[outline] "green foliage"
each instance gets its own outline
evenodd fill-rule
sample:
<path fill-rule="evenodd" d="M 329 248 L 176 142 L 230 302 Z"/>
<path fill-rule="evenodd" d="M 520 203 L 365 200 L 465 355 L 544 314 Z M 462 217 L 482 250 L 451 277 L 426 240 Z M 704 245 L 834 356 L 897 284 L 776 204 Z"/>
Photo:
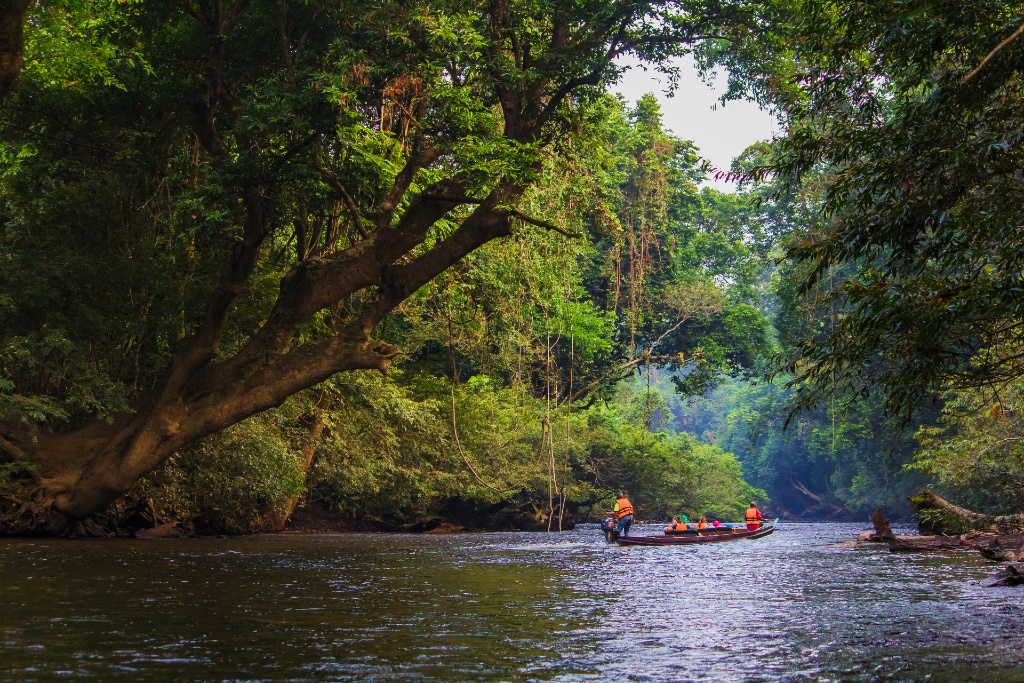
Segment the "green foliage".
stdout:
<path fill-rule="evenodd" d="M 608 409 L 592 409 L 588 415 L 588 448 L 597 479 L 607 486 L 610 494 L 617 490 L 625 491 L 642 519 L 664 519 L 684 513 L 693 517 L 702 514 L 727 520 L 739 520 L 750 499 L 766 502 L 767 496 L 764 491 L 749 486 L 743 479 L 740 464 L 733 455 L 715 446 L 700 443 L 689 434 L 674 434 L 663 431 L 651 432 L 631 419 L 620 410 Z M 610 495 L 604 499 L 605 509 L 610 509 L 614 498 Z M 640 394 L 633 398 L 643 400 Z"/>
<path fill-rule="evenodd" d="M 799 3 L 790 25 L 801 98 L 788 100 L 789 130 L 765 165 L 781 178 L 783 192 L 803 195 L 815 215 L 806 232 L 795 235 L 786 255 L 798 265 L 800 293 L 821 294 L 839 313 L 831 325 L 797 341 L 788 366 L 798 377 L 797 400 L 810 406 L 824 397 L 884 392 L 888 409 L 910 423 L 914 411 L 938 390 L 1005 382 L 1020 376 L 1020 186 L 1018 172 L 1024 150 L 1020 113 L 1022 93 L 1018 67 L 1024 43 L 1012 40 L 974 75 L 971 69 L 1022 22 L 1020 3 Z"/>
<path fill-rule="evenodd" d="M 905 469 L 912 460 L 915 444 L 911 438 L 884 421 L 879 403 L 804 411 L 792 417 L 785 429 L 790 410 L 788 392 L 782 386 L 742 377 L 725 379 L 715 390 L 701 397 L 678 396 L 673 390 L 672 377 L 660 373 L 651 383 L 653 423 L 659 429 L 686 434 L 704 444 L 713 444 L 732 454 L 742 466 L 745 480 L 765 490 L 775 510 L 810 518 L 864 519 L 879 505 L 893 516 L 908 518 L 913 514 L 905 499 L 927 481 L 920 472 Z M 641 397 L 648 391 L 643 377 L 632 385 Z"/>
<path fill-rule="evenodd" d="M 277 521 L 288 514 L 290 501 L 306 492 L 305 472 L 298 454 L 294 420 L 286 417 L 282 411 L 270 411 L 244 421 L 179 452 L 136 488 L 133 495 L 150 497 L 161 517 L 178 520 L 186 529 L 205 534 L 234 533 L 273 529 Z"/>
<path fill-rule="evenodd" d="M 331 378 L 287 403 L 183 449 L 140 488 L 164 513 L 205 532 L 274 527 L 306 487 L 356 520 L 399 522 L 458 508 L 486 516 L 501 506 L 564 505 L 588 514 L 618 486 L 632 488 L 645 515 L 687 510 L 731 517 L 752 494 L 733 456 L 687 437 L 652 430 L 652 404 L 617 394 L 621 381 L 656 364 L 674 373 L 683 392 L 702 393 L 727 374 L 750 372 L 771 342 L 771 327 L 759 307 L 768 238 L 763 215 L 746 201 L 697 187 L 705 176 L 695 146 L 664 131 L 656 99 L 648 95 L 630 109 L 601 89 L 620 70 L 611 57 L 629 54 L 663 63 L 712 34 L 723 44 L 744 37 L 765 15 L 764 3 L 510 3 L 504 35 L 497 36 L 489 9 L 449 2 L 314 4 L 260 0 L 210 14 L 209 5 L 78 1 L 32 6 L 26 34 L 30 60 L 0 119 L 0 428 L 40 433 L 118 423 L 155 399 L 177 357 L 204 325 L 212 296 L 236 290 L 209 367 L 224 367 L 269 328 L 273 310 L 286 317 L 304 304 L 293 286 L 379 241 L 408 239 L 362 287 L 305 311 L 236 376 L 253 382 L 251 371 L 310 343 L 349 334 L 412 261 L 446 248 L 491 193 L 514 220 L 512 237 L 478 248 L 372 324 L 373 335 L 405 350 L 388 377 L 357 372 Z M 256 239 L 255 266 L 243 282 L 219 289 L 225 264 Z M 437 209 L 437 192 L 465 200 L 420 227 L 415 221 Z M 323 424 L 309 472 L 304 461 L 306 425 Z"/>
<path fill-rule="evenodd" d="M 942 534 L 948 536 L 958 536 L 977 531 L 989 531 L 993 522 L 987 518 L 982 518 L 975 520 L 969 520 L 964 517 L 942 509 L 927 509 L 917 512 L 917 521 L 922 525 L 938 531 Z"/>
<path fill-rule="evenodd" d="M 1024 426 L 1021 415 L 1022 382 L 1016 381 L 1003 388 L 993 403 L 990 390 L 952 390 L 945 393 L 943 411 L 937 424 L 922 426 L 916 435 L 920 446 L 912 466 L 934 478 L 943 491 L 956 497 L 965 507 L 978 512 L 996 514 L 1024 510 Z"/>
<path fill-rule="evenodd" d="M 662 149 L 656 106 L 647 98 L 628 116 L 615 100 L 596 101 L 589 128 L 580 132 L 569 149 L 543 167 L 544 181 L 529 198 L 530 212 L 571 230 L 595 235 L 594 239 L 554 239 L 545 231 L 524 223 L 510 239 L 488 245 L 416 293 L 384 322 L 384 336 L 405 348 L 409 356 L 387 375 L 360 371 L 337 376 L 308 393 L 305 403 L 325 424 L 306 480 L 312 498 L 326 501 L 354 525 L 365 523 L 399 524 L 443 513 L 471 525 L 509 525 L 525 510 L 543 525 L 551 500 L 583 515 L 599 516 L 617 487 L 629 490 L 642 517 L 657 519 L 682 511 L 736 520 L 751 497 L 766 500 L 765 492 L 749 488 L 733 455 L 689 437 L 651 428 L 649 396 L 616 385 L 625 374 L 614 369 L 633 356 L 625 335 L 630 320 L 645 320 L 632 339 L 636 344 L 681 322 L 663 343 L 696 360 L 712 382 L 719 368 L 751 366 L 768 332 L 766 319 L 750 304 L 759 297 L 755 250 L 747 246 L 759 222 L 746 213 L 745 202 L 688 186 L 679 189 L 671 209 L 649 206 L 654 215 L 674 215 L 657 229 L 666 266 L 651 267 L 643 281 L 630 284 L 638 297 L 653 297 L 637 315 L 607 297 L 616 272 L 610 257 L 622 253 L 627 238 L 612 240 L 603 231 L 637 214 L 630 173 L 663 173 L 697 179 L 691 147 L 677 140 Z M 208 482 L 230 480 L 219 464 L 211 472 L 191 475 L 191 489 L 226 491 Z M 661 157 L 645 156 L 642 168 L 635 160 L 645 144 L 659 148 Z M 217 512 L 205 501 L 194 498 L 198 518 Z M 287 498 L 265 490 L 264 510 Z M 205 447 L 226 455 L 234 445 L 218 441 Z M 569 402 L 568 394 L 594 384 L 593 388 Z M 452 427 L 452 378 L 458 441 Z M 254 471 L 253 490 L 267 489 Z M 598 394 L 611 402 L 594 402 Z"/>

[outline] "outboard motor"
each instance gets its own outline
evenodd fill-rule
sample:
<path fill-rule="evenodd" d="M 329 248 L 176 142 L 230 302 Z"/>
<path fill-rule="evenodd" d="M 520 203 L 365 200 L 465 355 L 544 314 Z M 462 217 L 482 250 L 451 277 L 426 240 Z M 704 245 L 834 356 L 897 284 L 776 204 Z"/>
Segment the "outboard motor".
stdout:
<path fill-rule="evenodd" d="M 619 536 L 619 534 L 615 520 L 611 518 L 606 518 L 601 524 L 601 528 L 605 535 L 608 543 L 614 543 Z"/>

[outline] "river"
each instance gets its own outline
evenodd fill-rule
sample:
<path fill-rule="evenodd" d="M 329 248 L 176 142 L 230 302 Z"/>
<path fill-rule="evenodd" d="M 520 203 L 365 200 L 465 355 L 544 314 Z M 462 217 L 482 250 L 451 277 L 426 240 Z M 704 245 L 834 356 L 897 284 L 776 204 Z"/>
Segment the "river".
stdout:
<path fill-rule="evenodd" d="M 154 541 L 93 541 L 7 540 L 0 543 L 0 673 L 10 682 L 88 679 L 100 681 L 714 681 L 1024 681 L 1023 589 L 982 587 L 979 583 L 993 568 L 977 554 L 893 555 L 880 548 L 856 549 L 835 545 L 855 536 L 863 524 L 787 524 L 770 537 L 701 547 L 607 547 L 595 525 L 562 534 L 360 535 L 284 535 Z M 660 528 L 638 526 L 633 533 L 656 533 Z"/>

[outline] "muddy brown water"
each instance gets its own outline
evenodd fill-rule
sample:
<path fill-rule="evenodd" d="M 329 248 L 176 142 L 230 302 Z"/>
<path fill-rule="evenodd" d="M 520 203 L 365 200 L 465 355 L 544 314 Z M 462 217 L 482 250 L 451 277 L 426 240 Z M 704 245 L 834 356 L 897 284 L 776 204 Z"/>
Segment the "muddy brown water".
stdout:
<path fill-rule="evenodd" d="M 90 542 L 18 540 L 0 541 L 0 679 L 12 681 L 608 681 L 1024 681 L 1024 589 L 982 587 L 979 583 L 994 567 L 975 554 L 893 555 L 882 549 L 851 549 L 833 545 L 854 537 L 863 524 L 788 524 L 769 538 L 699 547 L 607 547 L 595 525 L 560 534 L 365 535 L 269 536 L 217 539 Z M 660 528 L 638 526 L 633 533 L 656 533 Z"/>

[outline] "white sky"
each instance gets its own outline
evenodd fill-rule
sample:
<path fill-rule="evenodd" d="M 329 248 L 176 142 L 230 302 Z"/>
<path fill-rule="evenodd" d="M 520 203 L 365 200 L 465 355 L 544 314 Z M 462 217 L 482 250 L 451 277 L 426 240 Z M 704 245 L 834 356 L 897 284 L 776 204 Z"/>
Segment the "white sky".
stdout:
<path fill-rule="evenodd" d="M 653 70 L 644 71 L 635 61 L 621 63 L 633 65 L 611 90 L 620 93 L 632 104 L 647 92 L 655 94 L 662 106 L 663 121 L 666 127 L 680 138 L 693 140 L 700 150 L 701 155 L 716 167 L 725 171 L 729 170 L 732 160 L 755 142 L 773 137 L 780 127 L 774 116 L 760 109 L 756 103 L 745 101 L 730 101 L 723 106 L 718 100 L 725 89 L 725 74 L 720 74 L 712 88 L 699 78 L 692 59 L 688 58 L 677 62 L 680 68 L 680 78 L 674 96 L 666 97 L 667 82 L 663 75 Z M 723 191 L 734 191 L 733 186 L 723 183 L 707 183 Z"/>

